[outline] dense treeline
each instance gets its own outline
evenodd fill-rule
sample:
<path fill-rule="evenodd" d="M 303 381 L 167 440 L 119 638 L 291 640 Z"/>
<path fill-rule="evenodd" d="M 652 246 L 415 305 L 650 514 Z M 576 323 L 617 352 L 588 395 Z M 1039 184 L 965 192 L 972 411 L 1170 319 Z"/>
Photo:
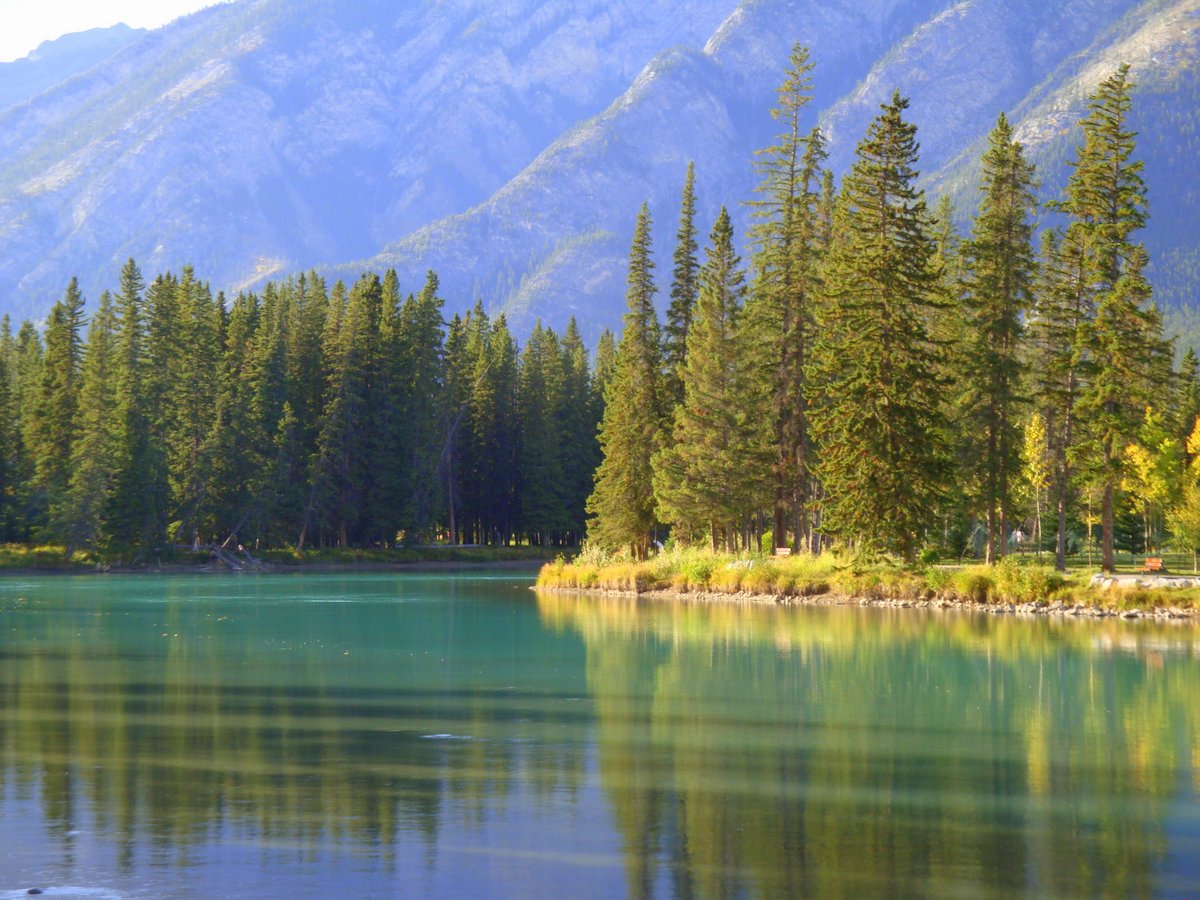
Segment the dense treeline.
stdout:
<path fill-rule="evenodd" d="M 630 265 L 629 309 L 601 426 L 603 458 L 590 504 L 590 536 L 603 547 L 643 555 L 656 529 L 726 549 L 757 548 L 768 535 L 775 546 L 814 551 L 833 545 L 912 560 L 922 553 L 978 554 L 994 562 L 1027 530 L 1037 551 L 1053 545 L 1060 566 L 1082 540 L 1096 540 L 1105 569 L 1119 544 L 1133 550 L 1152 549 L 1171 536 L 1184 549 L 1200 545 L 1200 486 L 1197 361 L 1190 353 L 1177 373 L 1144 272 L 1148 256 L 1136 236 L 1147 220 L 1146 190 L 1129 125 L 1131 84 L 1126 66 L 1101 83 L 1090 101 L 1065 192 L 1051 207 L 1061 225 L 1044 231 L 1037 251 L 1036 173 L 1002 113 L 983 157 L 979 204 L 969 236 L 958 235 L 948 201 L 931 211 L 918 186 L 918 142 L 899 91 L 883 108 L 858 146 L 854 164 L 835 190 L 820 130 L 802 124 L 812 89 L 808 54 L 796 46 L 772 114 L 782 127 L 776 144 L 761 151 L 750 265 L 738 259 L 728 215 L 721 211 L 701 263 L 696 252 L 692 171 L 687 175 L 664 341 L 651 302 L 653 257 L 648 215 L 640 214 Z M 1043 518 L 1052 519 L 1053 540 L 1043 537 Z"/>
<path fill-rule="evenodd" d="M 586 533 L 596 546 L 644 556 L 656 536 L 734 549 L 772 545 L 815 553 L 834 545 L 911 560 L 924 553 L 1002 557 L 1021 533 L 1058 559 L 1094 540 L 1107 569 L 1117 548 L 1200 547 L 1200 366 L 1190 353 L 1176 372 L 1145 272 L 1146 190 L 1135 152 L 1128 67 L 1117 70 L 1092 95 L 1066 186 L 1037 248 L 1036 174 L 1003 114 L 983 155 L 979 202 L 969 235 L 958 235 L 948 201 L 931 210 L 918 184 L 919 146 L 899 91 L 870 125 L 840 186 L 826 167 L 825 137 L 805 122 L 813 87 L 808 51 L 795 47 L 773 111 L 779 139 L 760 152 L 747 263 L 725 208 L 703 241 L 691 165 L 685 176 L 664 322 L 660 322 L 650 213 L 639 211 L 631 250 L 625 323 L 619 343 L 607 334 L 590 357 L 573 322 L 561 336 L 538 325 L 523 346 L 480 306 L 447 322 L 433 273 L 419 293 L 403 297 L 394 272 L 327 288 L 315 272 L 226 302 L 186 269 L 146 283 L 132 260 L 88 319 L 74 281 L 40 332 L 30 323 L 0 332 L 0 540 L 52 541 L 110 556 L 145 557 L 170 545 L 237 542 L 251 546 L 389 546 L 401 542 L 574 544 Z"/>
<path fill-rule="evenodd" d="M 186 268 L 145 284 L 136 263 L 128 261 L 115 294 L 104 293 L 89 320 L 75 281 L 51 311 L 42 335 L 28 321 L 14 334 L 5 320 L 0 337 L 0 540 L 47 541 L 125 559 L 148 558 L 169 546 L 226 543 L 254 546 L 383 546 L 442 538 L 464 543 L 576 544 L 584 531 L 584 504 L 599 457 L 595 437 L 610 339 L 602 340 L 595 373 L 573 321 L 562 335 L 539 325 L 521 349 L 500 316 L 492 320 L 481 307 L 445 322 L 433 272 L 420 292 L 403 298 L 395 274 L 363 276 L 348 289 L 311 273 L 226 302 Z"/>

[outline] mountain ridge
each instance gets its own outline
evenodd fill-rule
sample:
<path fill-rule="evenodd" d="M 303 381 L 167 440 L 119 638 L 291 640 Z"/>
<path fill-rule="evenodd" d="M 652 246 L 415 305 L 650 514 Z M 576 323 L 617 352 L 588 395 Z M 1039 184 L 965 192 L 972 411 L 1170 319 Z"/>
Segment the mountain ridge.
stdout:
<path fill-rule="evenodd" d="M 702 239 L 721 205 L 730 206 L 743 245 L 755 184 L 754 151 L 771 142 L 774 90 L 793 42 L 809 45 L 816 67 L 811 121 L 827 130 L 834 171 L 844 171 L 868 122 L 895 87 L 911 96 L 928 190 L 953 194 L 963 221 L 974 211 L 973 160 L 1001 108 L 1031 142 L 1045 129 L 1044 175 L 1063 167 L 1088 83 L 1124 52 L 1153 77 L 1141 94 L 1174 115 L 1163 136 L 1145 142 L 1152 176 L 1180 182 L 1193 123 L 1186 104 L 1200 53 L 1200 0 L 1081 0 L 1045 6 L 1032 0 L 695 0 L 612 6 L 599 0 L 418 2 L 399 10 L 380 0 L 341 4 L 326 0 L 242 0 L 203 11 L 135 41 L 83 76 L 72 78 L 18 110 L 0 111 L 0 228 L 10 252 L 0 261 L 0 305 L 15 315 L 38 315 L 78 273 L 89 297 L 114 280 L 121 260 L 133 255 L 147 272 L 191 264 L 218 289 L 253 290 L 266 279 L 316 267 L 333 279 L 394 266 L 411 289 L 436 268 L 453 313 L 482 300 L 524 332 L 539 318 L 559 328 L 574 314 L 589 338 L 620 323 L 628 245 L 636 209 L 649 200 L 663 287 L 685 166 L 695 160 Z M 1151 244 L 1169 304 L 1184 304 L 1192 257 L 1168 270 L 1161 261 L 1183 250 L 1153 232 L 1158 220 L 1182 237 L 1200 230 L 1193 178 L 1164 192 L 1151 178 Z M 1050 194 L 1061 174 L 1042 179 Z"/>

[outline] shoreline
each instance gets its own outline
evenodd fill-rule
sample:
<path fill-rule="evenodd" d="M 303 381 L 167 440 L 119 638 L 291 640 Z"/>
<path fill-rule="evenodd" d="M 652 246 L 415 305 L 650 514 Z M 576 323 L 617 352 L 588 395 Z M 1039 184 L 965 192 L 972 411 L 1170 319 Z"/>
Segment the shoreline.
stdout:
<path fill-rule="evenodd" d="M 584 596 L 678 604 L 730 604 L 793 607 L 844 607 L 890 609 L 912 609 L 939 612 L 958 612 L 978 615 L 1070 618 L 1075 619 L 1120 619 L 1126 621 L 1144 620 L 1187 623 L 1200 621 L 1200 610 L 1172 606 L 1136 608 L 1124 610 L 1093 605 L 1040 600 L 1024 603 L 984 603 L 940 598 L 913 600 L 860 598 L 835 593 L 805 596 L 773 594 L 702 592 L 663 590 L 636 591 L 593 588 L 544 587 L 535 584 L 530 590 L 551 594 Z"/>
<path fill-rule="evenodd" d="M 411 572 L 445 572 L 459 570 L 492 569 L 537 572 L 545 563 L 545 559 L 484 561 L 460 560 L 417 560 L 409 562 L 379 562 L 367 561 L 345 562 L 310 562 L 269 563 L 241 570 L 235 570 L 209 562 L 197 563 L 167 563 L 155 566 L 129 567 L 125 566 L 61 568 L 16 567 L 0 570 L 0 584 L 7 577 L 67 576 L 86 577 L 118 576 L 233 575 L 254 576 L 258 575 Z"/>

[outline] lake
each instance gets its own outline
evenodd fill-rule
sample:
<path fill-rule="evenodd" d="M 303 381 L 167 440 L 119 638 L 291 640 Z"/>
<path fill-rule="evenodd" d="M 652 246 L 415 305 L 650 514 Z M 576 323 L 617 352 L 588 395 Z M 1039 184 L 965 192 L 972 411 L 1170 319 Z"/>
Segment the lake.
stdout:
<path fill-rule="evenodd" d="M 1190 625 L 1010 618 L 900 610 L 640 604 L 628 600 L 534 594 L 527 573 L 5 578 L 0 581 L 0 900 L 40 888 L 57 897 L 755 897 L 932 895 L 942 897 L 1194 896 L 1200 885 L 1200 630 Z"/>

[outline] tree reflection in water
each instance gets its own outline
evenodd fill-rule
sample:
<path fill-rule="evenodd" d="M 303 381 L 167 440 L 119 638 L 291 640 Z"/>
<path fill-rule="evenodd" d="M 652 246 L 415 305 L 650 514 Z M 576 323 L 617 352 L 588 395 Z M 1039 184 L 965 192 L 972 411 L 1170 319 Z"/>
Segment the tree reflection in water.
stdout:
<path fill-rule="evenodd" d="M 596 703 L 600 774 L 624 840 L 630 894 L 652 895 L 659 867 L 667 870 L 677 893 L 711 897 L 956 895 L 1146 896 L 1176 882 L 1167 851 L 1186 856 L 1196 823 L 1171 820 L 1193 800 L 1200 742 L 1200 633 L 1195 628 L 856 609 L 641 603 L 629 600 L 540 594 L 539 607 L 546 623 L 581 634 L 586 642 L 588 683 Z"/>

